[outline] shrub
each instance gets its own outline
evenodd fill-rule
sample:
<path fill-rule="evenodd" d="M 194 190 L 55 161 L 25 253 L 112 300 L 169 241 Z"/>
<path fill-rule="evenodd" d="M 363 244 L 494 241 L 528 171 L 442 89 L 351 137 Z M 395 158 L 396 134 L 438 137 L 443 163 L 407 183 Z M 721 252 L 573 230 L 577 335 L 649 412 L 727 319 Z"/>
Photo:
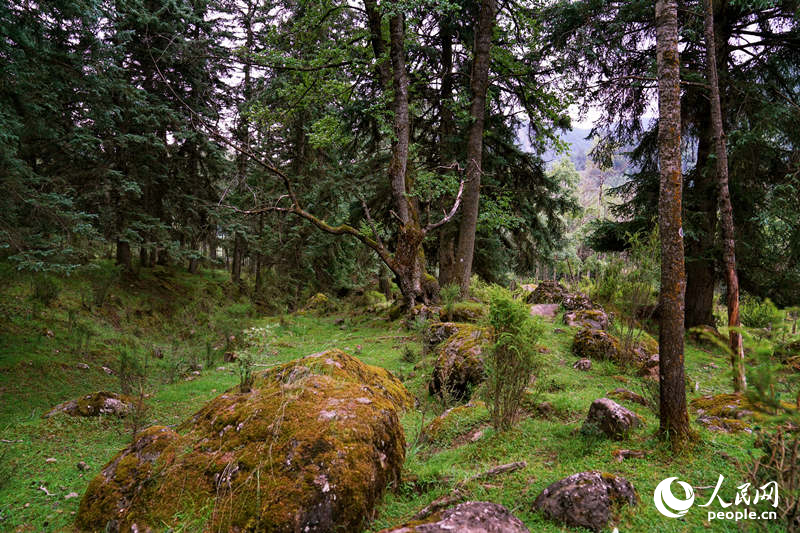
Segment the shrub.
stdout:
<path fill-rule="evenodd" d="M 57 279 L 49 275 L 44 274 L 42 275 L 34 275 L 32 282 L 32 290 L 33 288 L 32 298 L 45 307 L 49 307 L 57 298 L 61 290 L 61 285 Z"/>
<path fill-rule="evenodd" d="M 460 300 L 460 287 L 456 284 L 448 284 L 441 288 L 440 292 L 440 296 L 442 303 L 442 307 L 446 322 L 447 321 L 451 321 L 454 307 Z"/>
<path fill-rule="evenodd" d="M 755 328 L 770 328 L 782 319 L 780 312 L 774 304 L 768 299 L 761 301 L 749 295 L 742 295 L 740 302 L 740 315 L 741 323 L 745 326 Z"/>
<path fill-rule="evenodd" d="M 491 291 L 488 321 L 493 329 L 495 342 L 489 351 L 486 362 L 487 374 L 487 397 L 492 424 L 498 430 L 508 430 L 516 421 L 517 415 L 532 374 L 538 365 L 534 343 L 542 330 L 542 324 L 530 317 L 528 305 L 515 299 L 508 291 L 499 288 Z"/>

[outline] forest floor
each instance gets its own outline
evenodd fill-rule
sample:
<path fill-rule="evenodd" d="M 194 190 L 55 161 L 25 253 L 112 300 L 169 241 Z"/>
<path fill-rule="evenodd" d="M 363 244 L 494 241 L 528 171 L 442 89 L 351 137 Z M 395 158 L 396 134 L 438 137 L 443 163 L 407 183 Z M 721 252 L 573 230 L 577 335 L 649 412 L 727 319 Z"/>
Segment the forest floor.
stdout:
<path fill-rule="evenodd" d="M 381 366 L 396 374 L 418 399 L 418 408 L 402 415 L 408 447 L 402 481 L 389 490 L 368 530 L 375 531 L 404 522 L 438 497 L 451 494 L 458 483 L 495 466 L 525 460 L 526 468 L 487 480 L 470 481 L 459 487 L 465 499 L 492 501 L 506 506 L 533 531 L 565 531 L 532 510 L 533 499 L 548 485 L 575 472 L 598 470 L 624 476 L 635 486 L 641 502 L 636 507 L 620 509 L 616 522 L 620 531 L 742 531 L 755 525 L 726 519 L 708 523 L 705 510 L 694 507 L 679 521 L 661 516 L 653 504 L 653 490 L 662 479 L 675 476 L 697 487 L 697 501 L 707 502 L 720 474 L 725 478 L 720 496 L 732 502 L 737 486 L 749 481 L 744 467 L 752 460 L 756 433 L 712 433 L 692 421 L 698 437 L 686 452 L 676 455 L 657 438 L 658 417 L 647 407 L 628 402 L 623 404 L 643 417 L 646 422 L 624 441 L 616 442 L 581 434 L 580 428 L 592 401 L 621 386 L 642 394 L 641 378 L 611 362 L 596 361 L 588 373 L 572 369 L 571 345 L 574 330 L 562 324 L 560 314 L 548 322 L 541 344 L 540 400 L 553 405 L 549 414 L 526 416 L 514 429 L 500 434 L 492 429 L 485 411 L 465 418 L 436 443 L 420 443 L 420 430 L 446 407 L 426 392 L 431 367 L 420 360 L 421 335 L 375 314 L 354 311 L 322 317 L 298 314 L 263 318 L 227 283 L 224 271 L 205 271 L 199 277 L 160 268 L 113 286 L 101 305 L 86 304 L 92 286 L 83 279 L 67 279 L 54 305 L 36 310 L 30 301 L 31 283 L 7 268 L 0 273 L 4 281 L 0 309 L 0 531 L 68 531 L 88 482 L 116 452 L 131 442 L 131 421 L 112 417 L 81 418 L 65 416 L 41 417 L 54 405 L 89 392 L 120 389 L 120 376 L 107 374 L 102 366 L 118 371 L 121 352 L 160 349 L 165 358 L 150 360 L 147 424 L 175 425 L 239 381 L 236 364 L 223 362 L 226 339 L 233 335 L 247 341 L 241 347 L 253 356 L 256 370 L 330 348 L 339 348 L 372 365 Z M 727 358 L 721 352 L 686 345 L 686 372 L 692 385 L 688 399 L 731 391 Z M 618 462 L 612 453 L 621 448 L 646 451 L 645 457 Z M 783 523 L 759 521 L 759 528 L 783 532 Z M 81 460 L 89 467 L 84 472 L 75 467 Z M 205 367 L 195 374 L 190 369 L 200 363 Z"/>

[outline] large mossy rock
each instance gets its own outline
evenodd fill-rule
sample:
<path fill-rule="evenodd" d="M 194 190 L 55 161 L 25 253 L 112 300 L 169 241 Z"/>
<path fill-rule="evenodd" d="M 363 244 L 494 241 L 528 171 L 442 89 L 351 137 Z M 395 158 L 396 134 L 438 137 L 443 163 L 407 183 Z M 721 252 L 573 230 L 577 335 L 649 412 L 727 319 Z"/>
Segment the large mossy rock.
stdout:
<path fill-rule="evenodd" d="M 331 350 L 302 358 L 257 375 L 250 392 L 242 393 L 236 388 L 222 394 L 174 430 L 155 426 L 140 433 L 134 443 L 115 456 L 91 482 L 80 504 L 76 524 L 78 530 L 99 531 L 163 530 L 191 521 L 193 530 L 219 531 L 322 532 L 359 530 L 389 484 L 398 478 L 404 461 L 405 442 L 397 411 L 411 407 L 412 398 L 398 380 L 384 369 L 370 366 L 339 350 Z"/>
<path fill-rule="evenodd" d="M 534 508 L 553 520 L 574 527 L 582 527 L 597 532 L 605 528 L 616 509 L 623 505 L 637 505 L 638 498 L 632 485 L 626 479 L 612 474 L 593 471 L 578 473 L 553 483 L 542 491 L 534 502 Z"/>
<path fill-rule="evenodd" d="M 527 303 L 532 304 L 560 304 L 569 293 L 567 289 L 556 281 L 545 280 L 538 284 L 534 290 L 530 292 L 527 298 Z"/>
<path fill-rule="evenodd" d="M 622 360 L 622 353 L 620 343 L 617 338 L 605 331 L 600 329 L 584 328 L 577 333 L 573 339 L 572 350 L 575 355 L 581 358 L 586 358 L 594 360 L 609 360 L 617 362 Z"/>
<path fill-rule="evenodd" d="M 472 301 L 454 303 L 448 314 L 443 307 L 440 316 L 441 320 L 446 320 L 458 322 L 469 322 L 473 323 L 479 321 L 485 317 L 487 313 L 487 308 L 483 303 Z"/>
<path fill-rule="evenodd" d="M 77 399 L 65 402 L 56 406 L 43 416 L 48 418 L 57 414 L 62 413 L 72 416 L 90 417 L 104 415 L 125 416 L 133 410 L 134 406 L 134 399 L 129 396 L 105 391 L 99 391 L 99 392 L 88 394 Z"/>
<path fill-rule="evenodd" d="M 527 527 L 506 508 L 496 503 L 469 501 L 437 513 L 426 519 L 381 531 L 380 533 L 529 533 Z"/>
<path fill-rule="evenodd" d="M 572 311 L 565 313 L 563 318 L 564 324 L 568 326 L 604 330 L 608 328 L 611 322 L 610 318 L 604 310 L 600 309 L 588 309 L 584 310 Z"/>
<path fill-rule="evenodd" d="M 469 399 L 474 389 L 485 380 L 483 351 L 488 346 L 489 336 L 488 329 L 468 324 L 460 324 L 456 332 L 439 345 L 438 353 L 429 385 L 429 394 L 437 394 L 459 400 Z"/>
<path fill-rule="evenodd" d="M 462 325 L 454 322 L 433 322 L 426 327 L 422 334 L 423 340 L 423 353 L 431 353 L 436 347 L 453 335 L 458 332 Z"/>

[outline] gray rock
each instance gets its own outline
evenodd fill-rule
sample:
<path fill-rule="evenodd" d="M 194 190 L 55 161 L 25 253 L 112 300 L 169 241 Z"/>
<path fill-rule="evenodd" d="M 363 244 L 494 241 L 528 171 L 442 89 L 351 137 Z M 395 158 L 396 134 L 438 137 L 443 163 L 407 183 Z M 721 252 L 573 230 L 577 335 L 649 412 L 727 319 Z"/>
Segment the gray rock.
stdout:
<path fill-rule="evenodd" d="M 578 370 L 587 371 L 592 368 L 592 362 L 588 359 L 584 358 L 577 361 L 573 364 L 573 368 Z"/>
<path fill-rule="evenodd" d="M 593 329 L 599 329 L 604 330 L 608 328 L 610 324 L 610 319 L 607 313 L 601 309 L 592 309 L 588 310 L 582 310 L 570 311 L 564 314 L 563 320 L 565 325 L 573 327 L 587 327 Z"/>
<path fill-rule="evenodd" d="M 399 526 L 381 531 L 380 533 L 518 533 L 529 533 L 527 527 L 506 508 L 498 504 L 487 502 L 465 502 L 435 515 L 432 519 L 433 521 L 410 525 Z"/>
<path fill-rule="evenodd" d="M 625 438 L 630 431 L 641 424 L 641 418 L 635 413 L 607 398 L 601 398 L 594 401 L 590 407 L 589 412 L 582 428 L 583 433 L 595 433 L 599 431 L 604 434 L 609 438 L 619 440 Z"/>
<path fill-rule="evenodd" d="M 594 471 L 578 473 L 553 483 L 542 491 L 533 504 L 534 509 L 540 511 L 549 519 L 574 527 L 583 527 L 597 532 L 602 530 L 608 523 L 615 507 L 626 504 L 636 505 L 638 498 L 632 485 L 624 478 L 611 474 Z"/>

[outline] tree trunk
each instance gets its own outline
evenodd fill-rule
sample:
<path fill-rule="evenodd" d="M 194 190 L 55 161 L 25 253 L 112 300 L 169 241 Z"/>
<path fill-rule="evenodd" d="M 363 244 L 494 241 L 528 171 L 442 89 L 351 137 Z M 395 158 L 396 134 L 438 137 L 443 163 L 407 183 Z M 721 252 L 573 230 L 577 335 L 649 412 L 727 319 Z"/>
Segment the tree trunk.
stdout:
<path fill-rule="evenodd" d="M 496 0 L 482 0 L 476 28 L 472 70 L 470 83 L 471 93 L 470 115 L 472 122 L 469 129 L 467 144 L 466 179 L 463 202 L 463 210 L 459 232 L 457 256 L 457 274 L 462 296 L 468 296 L 469 282 L 471 276 L 478 217 L 482 162 L 484 124 L 491 46 L 496 13 Z"/>
<path fill-rule="evenodd" d="M 680 86 L 677 5 L 675 0 L 656 0 L 657 63 L 658 71 L 659 123 L 658 132 L 660 177 L 659 222 L 661 241 L 661 287 L 660 294 L 661 320 L 659 336 L 660 428 L 662 435 L 668 437 L 674 449 L 683 446 L 689 438 L 690 432 L 686 401 L 684 362 L 684 316 L 685 272 L 682 221 L 682 199 Z"/>
<path fill-rule="evenodd" d="M 714 16 L 712 0 L 705 0 L 705 26 L 707 78 L 710 86 L 711 116 L 715 150 L 716 170 L 718 182 L 720 219 L 723 241 L 723 259 L 727 288 L 728 320 L 734 388 L 736 392 L 746 391 L 746 384 L 742 335 L 739 330 L 740 326 L 739 313 L 739 289 L 735 255 L 735 233 L 732 209 L 728 184 L 728 167 L 726 141 L 722 120 L 717 64 L 717 51 L 714 32 Z"/>
<path fill-rule="evenodd" d="M 457 238 L 457 232 L 455 227 L 446 226 L 440 230 L 438 252 L 439 276 L 439 285 L 442 287 L 449 285 L 457 281 L 455 250 L 455 246 Z"/>
<path fill-rule="evenodd" d="M 218 258 L 217 255 L 217 243 L 216 226 L 208 238 L 209 256 L 210 260 L 214 263 L 216 263 Z"/>
<path fill-rule="evenodd" d="M 379 290 L 385 297 L 387 301 L 391 299 L 392 295 L 391 283 L 388 271 L 385 264 L 381 263 L 380 268 L 379 278 L 378 282 Z"/>
<path fill-rule="evenodd" d="M 452 30 L 450 17 L 443 15 L 440 24 L 440 37 L 442 49 L 441 58 L 443 72 L 439 106 L 440 110 L 439 147 L 439 154 L 441 165 L 445 167 L 453 164 L 455 159 L 452 139 L 456 133 L 455 121 L 451 107 L 454 81 L 453 71 Z M 455 247 L 457 239 L 457 228 L 449 224 L 441 229 L 439 235 L 438 255 L 439 275 L 439 286 L 443 287 L 452 283 L 457 279 L 455 253 Z"/>
<path fill-rule="evenodd" d="M 149 266 L 149 261 L 147 248 L 143 244 L 139 249 L 139 260 L 140 268 L 145 268 Z"/>
<path fill-rule="evenodd" d="M 117 240 L 116 253 L 116 263 L 124 268 L 128 272 L 132 271 L 131 251 L 129 242 L 122 240 Z"/>
<path fill-rule="evenodd" d="M 231 268 L 231 280 L 235 283 L 239 283 L 241 279 L 241 262 L 243 253 L 242 252 L 242 244 L 240 235 L 237 231 L 234 236 L 234 247 Z"/>
<path fill-rule="evenodd" d="M 685 236 L 686 254 L 686 300 L 685 329 L 703 325 L 714 326 L 713 305 L 715 282 L 715 264 L 713 251 L 714 247 L 717 215 L 716 210 L 716 173 L 710 166 L 709 154 L 713 148 L 713 138 L 710 123 L 707 114 L 708 110 L 705 105 L 700 105 L 698 112 L 697 126 L 699 131 L 697 155 L 697 164 L 691 177 L 692 187 L 686 194 L 687 198 L 691 194 L 691 207 L 687 205 L 685 209 L 687 213 L 692 213 L 694 217 L 694 237 Z"/>

